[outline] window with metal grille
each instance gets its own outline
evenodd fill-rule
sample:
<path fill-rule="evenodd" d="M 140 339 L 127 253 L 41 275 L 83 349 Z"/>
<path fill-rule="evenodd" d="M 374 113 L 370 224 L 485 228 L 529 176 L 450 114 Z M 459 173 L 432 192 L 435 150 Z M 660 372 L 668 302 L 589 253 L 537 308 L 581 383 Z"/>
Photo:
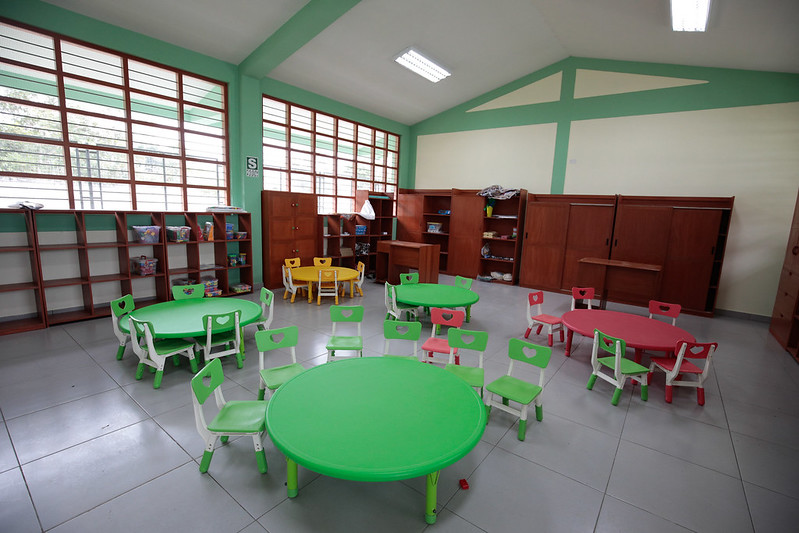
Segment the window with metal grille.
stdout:
<path fill-rule="evenodd" d="M 227 84 L 2 19 L 0 23 L 0 205 L 4 207 L 26 199 L 44 204 L 46 208 L 69 209 L 202 211 L 211 206 L 229 204 L 229 181 L 227 107 Z"/>
<path fill-rule="evenodd" d="M 318 212 L 324 214 L 354 212 L 356 189 L 396 193 L 398 185 L 399 155 L 399 135 L 263 95 L 263 189 L 270 190 L 316 193 L 318 201 Z"/>

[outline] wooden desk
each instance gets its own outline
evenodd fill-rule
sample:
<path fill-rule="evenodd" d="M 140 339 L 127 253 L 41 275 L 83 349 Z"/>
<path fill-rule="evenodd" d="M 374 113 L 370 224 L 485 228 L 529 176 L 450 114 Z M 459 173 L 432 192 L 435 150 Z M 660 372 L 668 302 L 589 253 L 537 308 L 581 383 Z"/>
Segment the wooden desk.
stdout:
<path fill-rule="evenodd" d="M 589 257 L 579 259 L 579 277 L 581 286 L 594 287 L 600 295 L 600 308 L 604 309 L 608 299 L 615 302 L 646 306 L 651 299 L 658 300 L 660 289 L 662 266 L 658 265 Z"/>
<path fill-rule="evenodd" d="M 400 285 L 399 274 L 405 272 L 410 268 L 418 269 L 420 283 L 437 283 L 439 271 L 440 245 L 414 242 L 391 240 L 382 240 L 377 242 L 376 282 L 387 282 L 393 285 Z"/>

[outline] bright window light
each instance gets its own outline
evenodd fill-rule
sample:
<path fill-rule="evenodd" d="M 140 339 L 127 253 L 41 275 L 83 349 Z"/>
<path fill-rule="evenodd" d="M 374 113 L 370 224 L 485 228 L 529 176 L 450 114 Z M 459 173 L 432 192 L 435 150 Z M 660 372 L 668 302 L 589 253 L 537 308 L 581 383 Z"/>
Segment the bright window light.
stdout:
<path fill-rule="evenodd" d="M 396 62 L 414 72 L 435 83 L 451 75 L 451 73 L 413 49 L 409 49 L 401 55 L 394 59 Z"/>
<path fill-rule="evenodd" d="M 671 5 L 672 25 L 674 31 L 705 32 L 709 14 L 711 0 L 671 0 Z"/>

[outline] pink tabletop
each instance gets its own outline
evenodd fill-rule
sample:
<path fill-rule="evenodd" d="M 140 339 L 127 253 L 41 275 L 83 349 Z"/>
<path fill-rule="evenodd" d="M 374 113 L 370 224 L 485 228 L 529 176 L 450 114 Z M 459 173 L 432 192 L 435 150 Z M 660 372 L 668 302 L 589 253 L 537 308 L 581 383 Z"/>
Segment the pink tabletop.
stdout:
<path fill-rule="evenodd" d="M 615 311 L 591 309 L 579 309 L 562 314 L 562 321 L 568 330 L 568 335 L 566 349 L 566 356 L 570 354 L 573 331 L 588 337 L 593 337 L 594 329 L 598 329 L 608 335 L 625 340 L 627 346 L 636 349 L 636 359 L 639 359 L 641 350 L 647 350 L 661 352 L 671 352 L 679 340 L 695 342 L 694 336 L 682 329 L 663 321 L 638 315 Z"/>

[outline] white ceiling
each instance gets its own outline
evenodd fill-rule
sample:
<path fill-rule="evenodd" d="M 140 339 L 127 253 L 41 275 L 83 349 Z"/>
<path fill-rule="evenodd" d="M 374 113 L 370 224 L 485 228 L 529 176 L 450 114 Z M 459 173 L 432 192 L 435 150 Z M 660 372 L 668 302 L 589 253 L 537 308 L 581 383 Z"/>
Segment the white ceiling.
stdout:
<path fill-rule="evenodd" d="M 331 0 L 44 0 L 49 3 L 238 65 L 288 21 L 289 36 L 303 43 L 292 53 L 267 42 L 257 55 L 282 59 L 276 66 L 271 64 L 253 75 L 269 77 L 394 120 L 411 125 L 570 56 L 743 69 L 799 73 L 799 0 L 713 0 L 707 33 L 672 33 L 667 0 L 363 0 L 319 31 L 308 24 L 291 24 L 291 18 L 301 9 L 325 11 Z M 435 85 L 393 63 L 393 58 L 411 45 L 428 54 L 453 73 L 451 77 Z"/>

